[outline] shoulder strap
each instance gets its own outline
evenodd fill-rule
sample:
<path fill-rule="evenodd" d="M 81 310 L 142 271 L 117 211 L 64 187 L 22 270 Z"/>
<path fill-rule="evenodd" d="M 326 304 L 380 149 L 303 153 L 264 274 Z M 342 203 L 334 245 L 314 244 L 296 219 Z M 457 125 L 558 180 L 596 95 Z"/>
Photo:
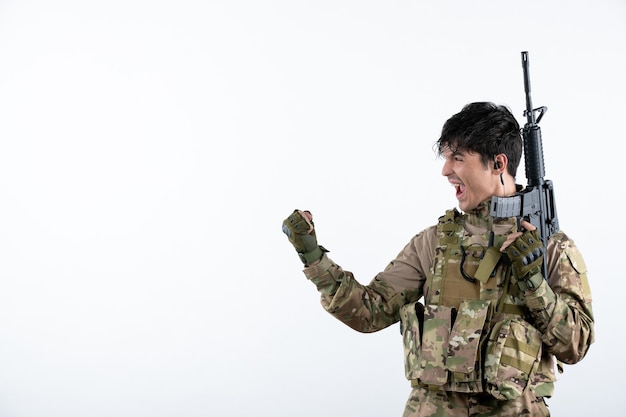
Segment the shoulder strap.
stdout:
<path fill-rule="evenodd" d="M 456 209 L 449 209 L 443 216 L 439 217 L 437 227 L 437 237 L 435 253 L 428 281 L 429 290 L 428 297 L 425 301 L 428 304 L 439 305 L 442 301 L 444 281 L 449 259 L 452 257 L 460 258 L 459 245 L 463 227 L 461 222 L 462 216 Z"/>
<path fill-rule="evenodd" d="M 458 243 L 458 236 L 457 232 L 461 226 L 457 221 L 462 215 L 455 209 L 451 209 L 446 211 L 445 215 L 441 216 L 438 220 L 438 224 L 437 228 L 438 234 L 438 242 L 441 247 L 441 244 Z"/>

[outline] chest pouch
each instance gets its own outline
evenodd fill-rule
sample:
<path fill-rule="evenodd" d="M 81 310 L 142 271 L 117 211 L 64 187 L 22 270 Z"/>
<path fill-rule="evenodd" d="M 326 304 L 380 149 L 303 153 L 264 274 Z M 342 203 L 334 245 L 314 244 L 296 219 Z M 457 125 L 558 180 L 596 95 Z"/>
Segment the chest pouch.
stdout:
<path fill-rule="evenodd" d="M 419 302 L 402 308 L 401 314 L 405 355 L 405 368 L 407 380 L 419 380 L 423 384 L 434 386 L 442 386 L 449 382 L 457 384 L 469 383 L 466 389 L 460 391 L 475 392 L 480 391 L 481 370 L 480 361 L 480 341 L 490 304 L 489 300 L 466 300 L 461 303 L 458 310 L 453 307 L 438 305 L 422 306 Z"/>
<path fill-rule="evenodd" d="M 513 318 L 496 323 L 492 330 L 488 341 L 484 367 L 485 371 L 486 390 L 497 399 L 506 400 L 513 400 L 522 395 L 528 388 L 538 368 L 542 353 L 542 344 L 540 332 L 521 318 Z"/>

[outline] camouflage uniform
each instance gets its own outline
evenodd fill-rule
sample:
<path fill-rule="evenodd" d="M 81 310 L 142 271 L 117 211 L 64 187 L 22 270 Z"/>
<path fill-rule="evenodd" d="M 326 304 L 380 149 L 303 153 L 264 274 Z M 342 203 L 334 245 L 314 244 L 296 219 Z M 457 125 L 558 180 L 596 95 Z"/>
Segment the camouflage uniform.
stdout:
<path fill-rule="evenodd" d="M 509 264 L 500 258 L 499 248 L 507 235 L 516 230 L 516 219 L 495 219 L 489 216 L 490 201 L 486 200 L 475 209 L 462 215 L 453 209 L 439 219 L 438 225 L 427 228 L 415 236 L 388 266 L 366 286 L 357 282 L 352 273 L 335 264 L 325 254 L 319 263 L 304 269 L 305 275 L 318 287 L 323 307 L 338 319 L 359 332 L 375 332 L 400 321 L 405 353 L 405 373 L 413 388 L 405 409 L 404 417 L 433 416 L 549 416 L 543 397 L 551 397 L 553 391 L 555 360 L 572 365 L 584 357 L 594 338 L 591 296 L 583 260 L 573 241 L 562 232 L 557 233 L 547 242 L 546 255 L 549 284 L 544 281 L 536 290 L 525 292 L 520 291 Z"/>

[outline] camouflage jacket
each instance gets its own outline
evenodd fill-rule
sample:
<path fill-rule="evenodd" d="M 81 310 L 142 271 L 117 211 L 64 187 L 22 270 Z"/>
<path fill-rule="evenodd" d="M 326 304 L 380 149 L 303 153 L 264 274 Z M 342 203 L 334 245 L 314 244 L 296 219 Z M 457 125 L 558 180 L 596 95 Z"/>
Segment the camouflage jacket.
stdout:
<path fill-rule="evenodd" d="M 442 232 L 441 227 L 432 226 L 417 234 L 386 267 L 368 285 L 361 285 L 352 274 L 336 264 L 325 254 L 319 263 L 304 269 L 305 276 L 317 286 L 324 309 L 358 332 L 375 332 L 401 321 L 405 348 L 406 377 L 415 383 L 440 385 L 441 389 L 462 392 L 489 392 L 500 399 L 513 399 L 526 388 L 519 385 L 519 375 L 512 375 L 508 365 L 522 361 L 527 354 L 538 355 L 535 361 L 532 357 L 528 366 L 516 366 L 538 396 L 551 396 L 554 380 L 554 358 L 571 365 L 581 360 L 594 340 L 591 294 L 587 280 L 585 263 L 573 241 L 562 232 L 558 232 L 548 242 L 546 253 L 548 282 L 543 282 L 536 290 L 522 295 L 515 284 L 515 277 L 511 277 L 510 267 L 500 261 L 497 271 L 483 283 L 464 280 L 460 274 L 475 275 L 479 263 L 474 248 L 485 248 L 492 229 L 501 240 L 515 229 L 516 218 L 496 221 L 488 215 L 490 200 L 484 202 L 476 210 L 461 215 L 456 212 L 464 265 L 455 266 L 460 263 L 460 256 L 450 255 L 461 251 L 442 251 L 442 233 L 453 235 L 454 232 Z M 493 379 L 517 381 L 513 386 L 499 383 L 495 388 Z M 443 260 L 450 266 L 443 281 L 441 267 Z M 445 337 L 446 346 L 437 346 L 431 342 Z M 506 341 L 508 332 L 522 340 Z M 500 365 L 500 358 L 513 357 L 506 365 Z M 436 362 L 450 355 L 446 364 Z M 536 338 L 535 349 L 530 342 Z"/>

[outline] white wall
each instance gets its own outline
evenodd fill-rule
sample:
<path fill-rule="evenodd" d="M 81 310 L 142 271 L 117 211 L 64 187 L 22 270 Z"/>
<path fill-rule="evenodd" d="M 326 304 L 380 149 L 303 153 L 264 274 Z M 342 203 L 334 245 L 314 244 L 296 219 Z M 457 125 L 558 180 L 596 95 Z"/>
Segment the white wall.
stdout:
<path fill-rule="evenodd" d="M 580 416 L 601 412 L 619 413 L 621 378 L 626 366 L 613 355 L 619 343 L 621 297 L 626 290 L 620 256 L 624 130 L 626 3 L 616 0 L 554 2 L 446 1 L 198 1 L 1 1 L 0 10 L 0 417 L 199 416 L 400 416 L 410 388 L 403 376 L 402 349 L 397 326 L 369 336 L 355 333 L 324 312 L 279 224 L 296 207 L 313 211 L 321 244 L 332 250 L 332 258 L 366 284 L 415 235 L 456 203 L 431 147 L 444 121 L 469 101 L 489 100 L 508 105 L 523 123 L 524 100 L 520 51 L 529 50 L 534 104 L 549 106 L 542 125 L 547 178 L 554 181 L 561 227 L 576 240 L 589 265 L 598 340 L 582 363 L 566 369 L 549 404 L 554 415 Z"/>

